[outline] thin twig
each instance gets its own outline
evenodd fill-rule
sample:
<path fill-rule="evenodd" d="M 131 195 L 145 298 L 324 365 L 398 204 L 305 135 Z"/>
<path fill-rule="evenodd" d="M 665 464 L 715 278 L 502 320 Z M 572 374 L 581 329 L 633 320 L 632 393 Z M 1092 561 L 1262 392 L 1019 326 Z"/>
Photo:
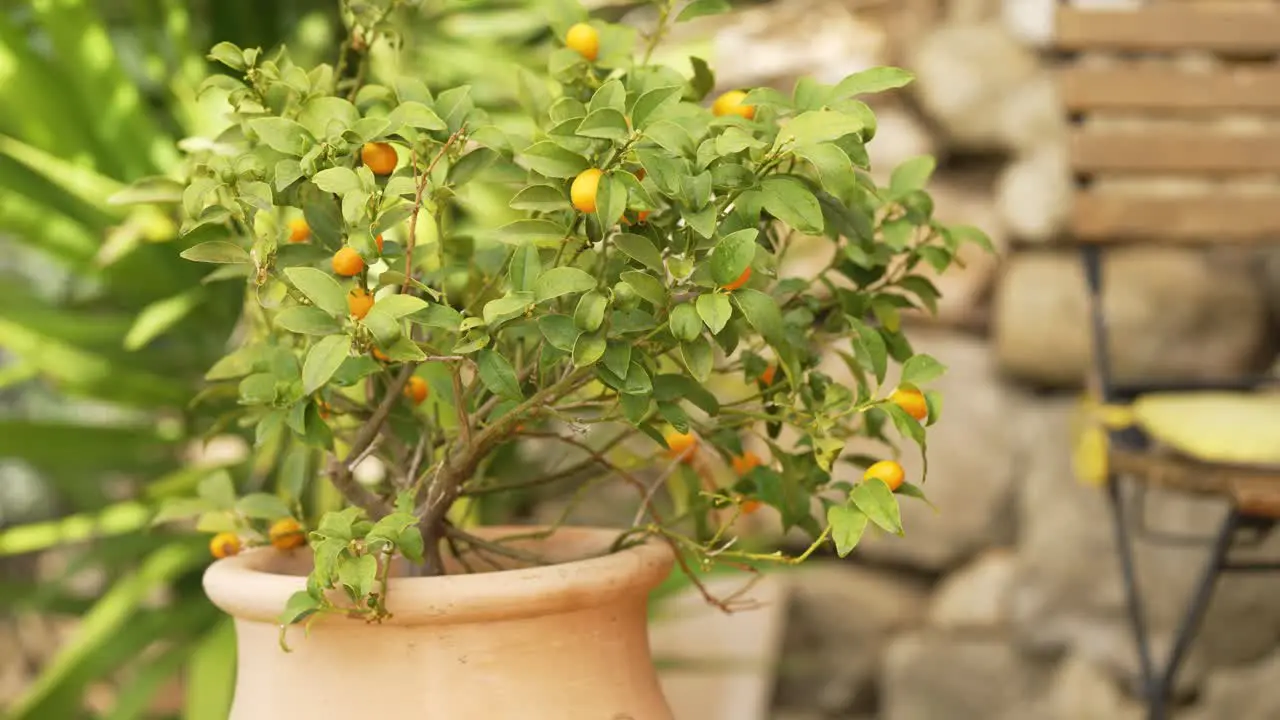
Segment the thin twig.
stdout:
<path fill-rule="evenodd" d="M 450 367 L 455 404 L 462 442 L 466 445 L 471 445 L 471 434 L 470 419 L 466 410 L 460 374 L 460 367 L 453 363 Z"/>
<path fill-rule="evenodd" d="M 482 550 L 511 559 L 536 565 L 547 565 L 551 562 L 537 555 L 506 546 L 499 543 L 487 540 L 462 530 L 451 524 L 444 524 L 444 536 L 468 545 L 473 548 Z"/>
<path fill-rule="evenodd" d="M 413 273 L 412 256 L 416 241 L 416 234 L 417 222 L 423 203 L 424 194 L 432 172 L 436 165 L 463 131 L 460 127 L 445 142 L 419 178 L 415 193 L 414 205 L 409 221 L 409 228 L 405 250 L 405 273 L 406 277 L 401 292 L 406 294 L 411 287 Z M 416 174 L 417 158 L 416 150 L 411 150 L 411 166 Z"/>

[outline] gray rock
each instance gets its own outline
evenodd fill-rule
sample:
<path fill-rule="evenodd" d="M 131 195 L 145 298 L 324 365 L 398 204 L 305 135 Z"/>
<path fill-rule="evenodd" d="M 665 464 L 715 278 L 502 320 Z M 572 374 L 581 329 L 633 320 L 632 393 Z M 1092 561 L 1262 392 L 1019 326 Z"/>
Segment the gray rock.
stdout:
<path fill-rule="evenodd" d="M 779 708 L 813 711 L 846 717 L 850 713 L 870 710 L 882 649 L 892 634 L 920 625 L 925 615 L 927 592 L 925 585 L 849 564 L 816 563 L 791 573 L 791 604 L 775 698 Z"/>
<path fill-rule="evenodd" d="M 1021 398 L 1001 381 L 988 345 L 980 339 L 954 333 L 918 328 L 911 335 L 914 349 L 932 355 L 949 368 L 946 374 L 933 385 L 944 397 L 940 421 L 929 429 L 929 474 L 923 488 L 936 508 L 911 500 L 901 503 L 905 537 L 868 532 L 857 552 L 876 561 L 899 564 L 934 572 L 957 566 L 986 547 L 1008 544 L 1015 532 L 1013 506 L 1018 454 L 1012 418 Z M 918 483 L 922 469 L 918 450 L 907 442 L 901 460 L 909 481 Z M 883 453 L 881 445 L 859 450 Z M 888 388 L 897 381 L 888 377 Z"/>
<path fill-rule="evenodd" d="M 983 628 L 992 629 L 1003 626 L 1009 621 L 1009 604 L 1016 567 L 1016 554 L 1006 549 L 993 549 L 987 551 L 972 562 L 944 578 L 933 594 L 929 612 L 929 623 L 935 627 L 946 629 Z"/>
<path fill-rule="evenodd" d="M 1269 720 L 1280 716 L 1280 685 L 1276 684 L 1280 676 L 1280 652 L 1273 652 L 1268 658 L 1251 666 L 1220 670 L 1214 673 L 1209 679 L 1199 705 L 1188 716 L 1188 720 Z"/>
<path fill-rule="evenodd" d="M 937 633 L 912 633 L 895 638 L 886 651 L 881 688 L 881 719 L 889 720 L 990 720 L 1022 705 L 1037 693 L 1038 686 L 1043 682 L 1042 671 L 1023 658 L 1009 641 L 996 637 L 970 637 Z"/>
<path fill-rule="evenodd" d="M 1059 401 L 1028 410 L 1017 420 L 1029 443 L 1034 441 L 1041 450 L 1032 455 L 1023 480 L 1019 514 L 1020 535 L 1012 613 L 1021 646 L 1034 653 L 1060 653 L 1069 650 L 1131 684 L 1137 678 L 1137 661 L 1127 615 L 1108 507 L 1102 489 L 1081 485 L 1071 474 L 1069 438 L 1074 401 Z M 1203 678 L 1206 668 L 1251 661 L 1267 653 L 1280 639 L 1280 578 L 1259 574 L 1233 574 L 1221 578 L 1199 636 L 1178 679 L 1180 692 L 1190 692 Z M 1204 548 L 1160 545 L 1139 538 L 1135 540 L 1138 573 L 1156 658 L 1164 658 L 1205 558 Z M 1185 534 L 1209 535 L 1224 512 L 1221 503 L 1152 489 L 1146 495 L 1148 526 Z M 1280 551 L 1280 537 L 1270 538 L 1258 552 L 1269 557 Z"/>
<path fill-rule="evenodd" d="M 1259 279 L 1240 255 L 1171 248 L 1139 247 L 1106 252 L 1104 288 L 1114 375 L 1122 379 L 1164 380 L 1232 377 L 1257 370 L 1267 347 L 1267 312 Z M 1079 386 L 1091 362 L 1086 286 L 1077 252 L 1029 251 L 1011 255 L 996 289 L 993 330 L 1000 366 L 1020 378 L 1051 386 Z"/>

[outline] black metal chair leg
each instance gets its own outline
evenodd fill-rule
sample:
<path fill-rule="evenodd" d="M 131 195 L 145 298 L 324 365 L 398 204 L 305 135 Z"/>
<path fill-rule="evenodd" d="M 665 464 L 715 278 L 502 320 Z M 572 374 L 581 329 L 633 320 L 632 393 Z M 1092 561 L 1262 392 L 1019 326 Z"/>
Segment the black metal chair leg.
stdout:
<path fill-rule="evenodd" d="M 1132 540 L 1126 524 L 1127 517 L 1120 486 L 1120 478 L 1110 474 L 1107 479 L 1108 500 L 1111 510 L 1115 540 L 1118 552 L 1128 611 L 1138 657 L 1142 692 L 1151 707 L 1155 702 L 1155 677 L 1140 593 L 1137 581 Z M 1152 716 L 1154 720 L 1159 716 Z"/>
<path fill-rule="evenodd" d="M 1151 720 L 1164 720 L 1167 704 L 1171 698 L 1177 673 L 1198 631 L 1213 594 L 1219 576 L 1225 568 L 1226 560 L 1232 546 L 1241 518 L 1238 510 L 1232 505 L 1223 519 L 1210 550 L 1210 554 L 1185 614 L 1175 634 L 1174 642 L 1160 678 L 1154 689 Z"/>

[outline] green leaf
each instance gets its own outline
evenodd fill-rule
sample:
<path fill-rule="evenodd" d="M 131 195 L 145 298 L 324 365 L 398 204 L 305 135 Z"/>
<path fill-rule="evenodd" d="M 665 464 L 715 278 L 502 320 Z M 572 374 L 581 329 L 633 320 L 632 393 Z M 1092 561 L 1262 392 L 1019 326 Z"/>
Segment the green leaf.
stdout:
<path fill-rule="evenodd" d="M 428 131 L 439 131 L 448 129 L 446 124 L 433 109 L 420 102 L 412 101 L 406 101 L 397 106 L 388 116 L 388 128 L 395 132 L 399 132 L 400 128 L 406 126 Z"/>
<path fill-rule="evenodd" d="M 936 168 L 936 160 L 931 156 L 924 155 L 916 157 L 903 162 L 893 171 L 890 180 L 890 190 L 896 195 L 903 195 L 912 191 L 923 189 Z"/>
<path fill-rule="evenodd" d="M 410 322 L 430 327 L 434 327 L 451 332 L 458 332 L 462 318 L 461 314 L 456 310 L 446 305 L 432 303 L 425 309 L 407 317 Z"/>
<path fill-rule="evenodd" d="M 305 127 L 297 122 L 279 117 L 264 117 L 254 119 L 249 121 L 249 128 L 268 146 L 274 150 L 293 157 L 301 157 L 315 141 Z"/>
<path fill-rule="evenodd" d="M 349 310 L 346 298 L 346 294 L 340 284 L 330 275 L 318 269 L 309 267 L 286 268 L 283 273 L 293 285 L 318 307 L 335 318 L 339 318 L 348 314 Z"/>
<path fill-rule="evenodd" d="M 894 67 L 883 66 L 871 68 L 848 76 L 838 83 L 835 87 L 834 95 L 839 98 L 845 98 L 863 94 L 870 94 L 903 87 L 914 80 L 914 75 L 906 70 Z"/>
<path fill-rule="evenodd" d="M 703 337 L 697 337 L 692 341 L 680 343 L 681 356 L 687 369 L 694 378 L 700 382 L 706 382 L 710 377 L 713 367 L 713 351 L 710 343 Z"/>
<path fill-rule="evenodd" d="M 682 10 L 676 19 L 676 22 L 682 22 L 705 16 L 722 14 L 727 12 L 732 8 L 727 0 L 694 0 Z"/>
<path fill-rule="evenodd" d="M 217 510 L 229 510 L 233 508 L 236 500 L 234 484 L 229 474 L 224 470 L 207 476 L 200 481 L 197 487 L 197 493 L 199 497 L 209 503 L 211 508 Z"/>
<path fill-rule="evenodd" d="M 507 359 L 495 351 L 486 349 L 479 352 L 476 358 L 478 373 L 482 382 L 486 388 L 497 396 L 513 400 L 522 400 L 524 396 L 522 392 L 514 369 Z"/>
<path fill-rule="evenodd" d="M 497 230 L 501 242 L 511 245 L 525 245 L 532 244 L 537 246 L 560 247 L 570 233 L 568 228 L 556 222 L 545 219 L 523 219 L 514 221 L 503 226 Z"/>
<path fill-rule="evenodd" d="M 303 364 L 302 375 L 304 393 L 311 394 L 327 383 L 350 353 L 352 341 L 350 337 L 344 334 L 323 337 L 310 349 Z"/>
<path fill-rule="evenodd" d="M 849 156 L 837 145 L 830 143 L 797 146 L 794 151 L 796 155 L 810 162 L 817 171 L 824 188 L 837 197 L 844 197 L 851 193 L 854 187 L 858 185 L 857 175 Z"/>
<path fill-rule="evenodd" d="M 308 100 L 299 113 L 298 120 L 314 137 L 323 138 L 338 135 L 356 125 L 360 118 L 359 111 L 352 103 L 342 98 L 325 95 L 318 95 Z"/>
<path fill-rule="evenodd" d="M 824 223 L 821 207 L 813 193 L 800 181 L 789 177 L 773 176 L 765 179 L 761 186 L 764 209 L 801 232 L 812 234 L 820 234 L 824 228 Z"/>
<path fill-rule="evenodd" d="M 603 322 L 608 306 L 608 299 L 600 291 L 592 290 L 583 294 L 575 310 L 574 319 L 575 325 L 580 329 L 586 332 L 594 332 L 599 329 Z"/>
<path fill-rule="evenodd" d="M 385 311 L 373 307 L 360 322 L 362 326 L 369 330 L 378 346 L 385 348 L 389 348 L 403 336 L 403 329 L 400 322 Z"/>
<path fill-rule="evenodd" d="M 941 376 L 946 370 L 945 366 L 932 357 L 926 354 L 919 354 L 911 357 L 902 365 L 901 382 L 919 386 L 932 381 Z"/>
<path fill-rule="evenodd" d="M 378 298 L 375 302 L 372 309 L 385 313 L 394 318 L 399 319 L 428 309 L 428 303 L 424 300 L 414 296 L 401 293 L 394 293 Z"/>
<path fill-rule="evenodd" d="M 714 148 L 716 153 L 721 156 L 734 154 L 752 148 L 763 147 L 764 143 L 740 128 L 731 126 L 714 139 Z"/>
<path fill-rule="evenodd" d="M 289 517 L 291 513 L 286 503 L 278 496 L 266 493 L 252 493 L 241 498 L 236 504 L 236 510 L 247 517 L 255 519 L 274 520 Z"/>
<path fill-rule="evenodd" d="M 612 109 L 622 113 L 625 109 L 626 89 L 618 79 L 613 79 L 605 82 L 595 91 L 588 105 L 589 113 L 605 109 Z"/>
<path fill-rule="evenodd" d="M 578 268 L 567 266 L 563 266 L 550 269 L 541 275 L 535 284 L 535 299 L 539 303 L 568 294 L 584 292 L 596 287 L 596 280 L 593 276 Z"/>
<path fill-rule="evenodd" d="M 712 277 L 718 285 L 726 285 L 737 279 L 751 264 L 755 256 L 757 244 L 756 240 L 759 233 L 757 229 L 753 227 L 733 232 L 726 236 L 716 245 L 711 254 L 710 263 Z"/>
<path fill-rule="evenodd" d="M 693 72 L 693 76 L 689 83 L 693 94 L 692 99 L 696 102 L 705 98 L 715 88 L 715 77 L 707 62 L 700 57 L 689 57 Z"/>
<path fill-rule="evenodd" d="M 625 254 L 643 265 L 658 272 L 663 272 L 664 268 L 660 252 L 649 238 L 639 235 L 627 233 L 620 233 L 612 238 L 613 244 Z"/>
<path fill-rule="evenodd" d="M 181 252 L 179 257 L 196 262 L 232 264 L 249 263 L 251 259 L 249 253 L 239 246 L 233 243 L 225 241 L 208 241 L 193 246 Z"/>
<path fill-rule="evenodd" d="M 661 281 L 646 273 L 639 271 L 625 271 L 620 274 L 620 279 L 632 287 L 639 297 L 649 302 L 656 308 L 665 308 L 667 295 L 666 289 Z"/>
<path fill-rule="evenodd" d="M 127 333 L 123 342 L 125 349 L 132 351 L 140 349 L 165 332 L 175 326 L 199 306 L 204 297 L 203 288 L 198 287 L 184 293 L 156 301 L 142 309 Z"/>
<path fill-rule="evenodd" d="M 596 214 L 602 228 L 606 231 L 612 228 L 622 216 L 626 209 L 628 194 L 626 186 L 617 177 L 618 171 L 611 171 L 601 176 L 597 189 L 597 207 Z"/>
<path fill-rule="evenodd" d="M 594 110 L 584 118 L 576 130 L 576 134 L 583 137 L 611 140 L 621 140 L 626 138 L 630 132 L 624 115 L 616 109 L 610 108 L 603 108 L 598 110 Z"/>
<path fill-rule="evenodd" d="M 377 561 L 373 555 L 365 554 L 353 558 L 349 557 L 340 559 L 338 565 L 338 573 L 339 583 L 346 587 L 355 598 L 365 598 L 373 588 L 377 571 Z"/>
<path fill-rule="evenodd" d="M 561 189 L 547 185 L 529 185 L 521 190 L 510 200 L 509 205 L 512 209 L 545 212 L 551 212 L 570 209 L 569 200 Z"/>
<path fill-rule="evenodd" d="M 774 298 L 762 292 L 748 288 L 741 288 L 733 292 L 733 298 L 748 323 L 771 345 L 778 347 L 785 344 L 781 312 Z"/>
<path fill-rule="evenodd" d="M 318 307 L 308 306 L 295 306 L 284 309 L 276 315 L 274 321 L 276 326 L 291 332 L 310 335 L 328 335 L 341 331 L 341 326 L 333 318 Z"/>
<path fill-rule="evenodd" d="M 585 334 L 578 335 L 572 351 L 574 367 L 584 367 L 592 365 L 599 361 L 607 348 L 607 342 L 602 336 Z"/>
<path fill-rule="evenodd" d="M 672 334 L 678 341 L 693 341 L 701 334 L 702 324 L 697 311 L 692 303 L 685 302 L 679 304 L 672 308 L 669 319 L 669 327 Z"/>
<path fill-rule="evenodd" d="M 831 528 L 831 536 L 835 544 L 838 556 L 842 558 L 847 556 L 856 546 L 862 537 L 868 524 L 868 517 L 855 504 L 851 503 L 846 505 L 833 505 L 827 508 L 827 521 Z"/>
<path fill-rule="evenodd" d="M 510 263 L 509 274 L 512 290 L 516 292 L 533 292 L 538 276 L 542 273 L 541 262 L 537 248 L 532 245 L 525 245 L 514 250 Z"/>
<path fill-rule="evenodd" d="M 719 402 L 715 395 L 690 378 L 680 374 L 669 373 L 656 376 L 652 380 L 655 398 L 661 401 L 672 402 L 682 400 L 686 400 L 713 417 L 719 414 L 720 408 Z"/>
<path fill-rule="evenodd" d="M 568 353 L 573 351 L 574 345 L 580 332 L 571 317 L 564 315 L 553 314 L 543 316 L 538 319 L 538 325 L 541 332 L 551 346 L 564 352 Z"/>
<path fill-rule="evenodd" d="M 305 589 L 294 593 L 290 596 L 278 619 L 278 623 L 286 626 L 303 621 L 316 612 L 322 607 L 320 601 L 311 596 Z"/>
<path fill-rule="evenodd" d="M 677 85 L 652 89 L 640 95 L 632 109 L 631 116 L 634 127 L 639 130 L 644 130 L 651 118 L 661 109 L 671 103 L 678 101 L 683 88 Z"/>
<path fill-rule="evenodd" d="M 865 126 L 863 121 L 851 115 L 831 110 L 817 110 L 802 113 L 793 118 L 784 125 L 777 136 L 774 146 L 779 149 L 788 144 L 799 145 L 807 145 L 834 140 L 850 134 L 860 132 Z"/>
<path fill-rule="evenodd" d="M 603 356 L 603 363 L 608 369 L 620 378 L 626 379 L 628 377 L 632 351 L 631 344 L 624 342 L 615 342 L 609 344 Z"/>
<path fill-rule="evenodd" d="M 543 141 L 534 144 L 515 157 L 526 167 L 546 177 L 567 179 L 575 177 L 590 166 L 587 159 L 550 141 Z"/>
<path fill-rule="evenodd" d="M 318 187 L 326 192 L 343 195 L 361 187 L 361 181 L 356 172 L 347 167 L 335 167 L 322 170 L 314 175 L 312 180 Z"/>
<path fill-rule="evenodd" d="M 679 156 L 689 156 L 693 149 L 693 138 L 685 128 L 669 120 L 657 120 L 644 129 L 644 135 L 670 153 Z M 647 172 L 655 174 L 655 180 L 661 188 L 674 190 L 679 187 L 678 180 L 685 173 L 667 157 L 647 149 L 640 149 L 635 153 Z"/>
<path fill-rule="evenodd" d="M 871 480 L 860 483 L 851 490 L 849 495 L 851 502 L 875 524 L 888 532 L 899 535 L 903 534 L 899 507 L 896 499 L 886 484 L 878 480 Z"/>
<path fill-rule="evenodd" d="M 208 59 L 221 63 L 238 72 L 244 72 L 247 68 L 244 59 L 243 51 L 239 47 L 232 43 L 224 41 L 213 46 L 207 56 Z"/>
<path fill-rule="evenodd" d="M 699 296 L 696 301 L 697 312 L 712 334 L 719 334 L 731 318 L 732 314 L 732 309 L 730 301 L 725 295 L 718 293 L 708 293 Z"/>
<path fill-rule="evenodd" d="M 865 351 L 878 383 L 883 383 L 888 368 L 888 353 L 886 344 L 880 333 L 875 329 L 860 323 L 857 326 L 859 344 L 860 348 Z"/>

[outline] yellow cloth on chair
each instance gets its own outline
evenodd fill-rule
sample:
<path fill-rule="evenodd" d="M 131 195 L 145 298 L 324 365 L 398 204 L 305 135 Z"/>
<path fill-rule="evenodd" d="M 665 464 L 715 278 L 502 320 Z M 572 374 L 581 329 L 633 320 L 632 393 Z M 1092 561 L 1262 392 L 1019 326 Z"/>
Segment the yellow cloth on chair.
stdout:
<path fill-rule="evenodd" d="M 1083 483 L 1100 484 L 1106 477 L 1107 430 L 1136 426 L 1161 443 L 1187 456 L 1206 463 L 1258 466 L 1280 466 L 1280 392 L 1214 392 L 1154 393 L 1142 396 L 1129 405 L 1106 405 L 1086 396 L 1073 425 L 1073 465 L 1077 476 Z"/>

